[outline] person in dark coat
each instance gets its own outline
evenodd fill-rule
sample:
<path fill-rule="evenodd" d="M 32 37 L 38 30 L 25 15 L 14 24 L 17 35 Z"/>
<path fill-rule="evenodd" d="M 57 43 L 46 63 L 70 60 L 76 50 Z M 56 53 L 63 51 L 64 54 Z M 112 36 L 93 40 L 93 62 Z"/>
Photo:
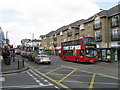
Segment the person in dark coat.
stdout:
<path fill-rule="evenodd" d="M 6 45 L 2 52 L 3 59 L 6 65 L 10 65 L 10 57 L 9 59 L 10 53 Z"/>

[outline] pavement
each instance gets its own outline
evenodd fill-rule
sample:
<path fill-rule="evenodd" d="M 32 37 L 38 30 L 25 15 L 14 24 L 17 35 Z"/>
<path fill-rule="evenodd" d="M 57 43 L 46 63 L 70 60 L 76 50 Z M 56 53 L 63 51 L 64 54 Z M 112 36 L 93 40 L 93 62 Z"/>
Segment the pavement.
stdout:
<path fill-rule="evenodd" d="M 2 58 L 0 58 L 0 65 L 1 67 L 0 67 L 0 70 L 1 72 L 0 73 L 2 73 L 2 74 L 18 73 L 24 71 L 30 68 L 26 66 L 25 65 L 23 66 L 23 61 L 22 60 L 19 60 L 19 62 L 18 62 L 18 59 L 17 58 L 15 58 L 15 61 L 11 60 L 10 65 L 7 65 L 4 63 L 4 60 Z M 0 56 L 1 57 L 1 56 Z M 19 64 L 18 64 L 19 63 Z"/>

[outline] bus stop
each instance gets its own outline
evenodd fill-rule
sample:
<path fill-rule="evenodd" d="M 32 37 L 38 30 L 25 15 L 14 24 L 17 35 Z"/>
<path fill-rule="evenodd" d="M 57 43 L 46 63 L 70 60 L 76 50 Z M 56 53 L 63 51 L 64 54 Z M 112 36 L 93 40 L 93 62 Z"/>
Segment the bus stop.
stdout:
<path fill-rule="evenodd" d="M 100 61 L 111 62 L 115 62 L 116 60 L 116 62 L 119 61 L 120 61 L 120 48 L 97 48 L 98 56 L 98 60 Z"/>

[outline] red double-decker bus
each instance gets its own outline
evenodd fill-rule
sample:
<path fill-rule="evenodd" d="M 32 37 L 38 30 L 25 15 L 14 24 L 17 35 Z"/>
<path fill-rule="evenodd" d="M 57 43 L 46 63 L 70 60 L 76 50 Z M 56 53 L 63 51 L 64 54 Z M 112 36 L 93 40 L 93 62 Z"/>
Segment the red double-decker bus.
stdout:
<path fill-rule="evenodd" d="M 97 62 L 97 56 L 98 58 L 97 53 L 95 39 L 92 37 L 82 37 L 82 38 L 71 40 L 62 42 L 61 45 L 61 53 L 60 55 L 62 60 L 66 60 L 80 62 Z"/>

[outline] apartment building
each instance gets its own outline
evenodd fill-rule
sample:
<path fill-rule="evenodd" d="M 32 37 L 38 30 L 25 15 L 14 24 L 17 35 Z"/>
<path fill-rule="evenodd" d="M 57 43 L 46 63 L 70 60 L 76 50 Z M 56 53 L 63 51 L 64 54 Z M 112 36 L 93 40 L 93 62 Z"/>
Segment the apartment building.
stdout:
<path fill-rule="evenodd" d="M 43 47 L 47 47 L 49 49 L 57 49 L 59 50 L 61 46 L 61 42 L 64 41 L 79 38 L 85 36 L 91 36 L 95 37 L 96 42 L 97 44 L 97 48 L 109 48 L 113 47 L 116 48 L 120 47 L 120 11 L 119 9 L 120 5 L 116 5 L 108 10 L 103 10 L 98 13 L 97 13 L 89 18 L 85 20 L 83 19 L 77 21 L 65 26 L 60 27 L 60 28 L 45 35 L 41 35 L 40 38 L 41 36 L 42 43 L 41 41 Z"/>

